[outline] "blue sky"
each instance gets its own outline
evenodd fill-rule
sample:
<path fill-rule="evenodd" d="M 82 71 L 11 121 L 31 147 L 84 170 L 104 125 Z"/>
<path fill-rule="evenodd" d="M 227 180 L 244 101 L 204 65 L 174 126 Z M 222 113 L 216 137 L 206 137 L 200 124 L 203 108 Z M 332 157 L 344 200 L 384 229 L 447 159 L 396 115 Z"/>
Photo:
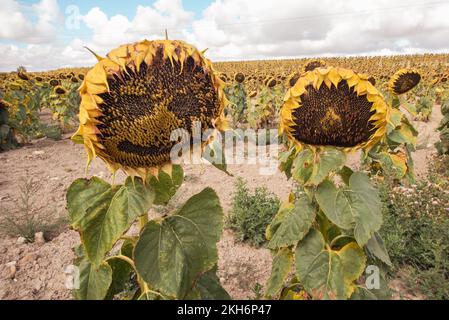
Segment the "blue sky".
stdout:
<path fill-rule="evenodd" d="M 285 0 L 94 0 L 90 1 L 58 0 L 0 0 L 0 71 L 15 70 L 19 64 L 31 70 L 45 70 L 64 67 L 91 66 L 96 60 L 83 48 L 86 46 L 103 55 L 121 44 L 163 38 L 163 29 L 168 29 L 170 39 L 178 39 L 186 41 L 202 50 L 208 48 L 207 56 L 214 61 L 242 60 L 303 57 L 406 54 L 449 52 L 449 0 Z M 77 25 L 69 24 L 73 16 L 66 14 L 66 8 L 75 4 L 80 13 L 76 17 Z"/>

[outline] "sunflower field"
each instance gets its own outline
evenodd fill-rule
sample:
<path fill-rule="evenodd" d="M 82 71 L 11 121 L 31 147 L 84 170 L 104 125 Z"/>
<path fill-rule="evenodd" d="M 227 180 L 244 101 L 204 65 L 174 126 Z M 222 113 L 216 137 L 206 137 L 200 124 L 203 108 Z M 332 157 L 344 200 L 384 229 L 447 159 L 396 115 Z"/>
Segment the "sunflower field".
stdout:
<path fill-rule="evenodd" d="M 52 180 L 50 173 L 42 179 L 60 182 L 64 190 L 62 202 L 74 242 L 71 262 L 77 271 L 77 286 L 68 290 L 72 299 L 192 300 L 240 298 L 250 290 L 249 285 L 242 289 L 231 279 L 251 275 L 256 264 L 249 261 L 246 274 L 227 264 L 222 239 L 235 232 L 255 238 L 258 246 L 246 243 L 243 236 L 231 243 L 248 251 L 268 255 L 262 276 L 250 284 L 258 287 L 257 298 L 299 300 L 390 299 L 398 279 L 427 298 L 449 299 L 449 290 L 436 284 L 449 281 L 449 256 L 440 225 L 448 225 L 449 177 L 446 165 L 449 146 L 449 56 L 444 54 L 223 62 L 212 63 L 204 52 L 185 42 L 176 40 L 145 40 L 120 46 L 103 57 L 96 54 L 97 62 L 92 68 L 66 69 L 36 73 L 19 66 L 16 72 L 0 74 L 0 163 L 11 164 L 10 157 L 37 144 L 52 151 L 35 150 L 36 161 L 65 176 Z M 228 198 L 233 179 L 254 178 L 253 163 L 227 163 L 225 138 L 230 131 L 233 142 L 242 139 L 246 147 L 254 142 L 239 136 L 237 130 L 261 132 L 265 129 L 276 130 L 277 167 L 274 180 L 257 178 L 257 187 L 270 187 L 277 195 L 258 189 L 252 197 L 246 184 L 233 199 Z M 416 239 L 440 239 L 432 250 L 413 251 L 403 240 L 417 231 Z M 54 167 L 63 166 L 52 158 L 71 152 L 81 155 L 75 169 L 64 166 L 63 174 Z M 413 198 L 417 193 L 432 204 L 423 206 Z M 438 125 L 429 134 L 427 128 L 436 121 Z M 427 150 L 425 161 L 418 157 Z M 227 227 L 230 214 L 233 228 Z M 417 264 L 425 256 L 426 264 Z M 427 169 L 418 168 L 424 162 Z"/>

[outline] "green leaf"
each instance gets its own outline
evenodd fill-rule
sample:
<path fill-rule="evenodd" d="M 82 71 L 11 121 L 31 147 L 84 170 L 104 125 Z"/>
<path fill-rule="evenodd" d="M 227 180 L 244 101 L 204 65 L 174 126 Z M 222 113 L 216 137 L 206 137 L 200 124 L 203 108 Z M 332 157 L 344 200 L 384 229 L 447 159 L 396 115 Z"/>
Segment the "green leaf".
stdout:
<path fill-rule="evenodd" d="M 69 188 L 68 195 L 68 206 L 72 219 L 74 228 L 80 231 L 82 242 L 86 250 L 87 256 L 94 266 L 99 266 L 105 257 L 106 253 L 110 251 L 115 243 L 131 225 L 137 217 L 147 213 L 151 206 L 154 198 L 153 190 L 148 185 L 144 185 L 141 179 L 134 179 L 128 178 L 121 187 L 111 188 L 105 190 L 105 184 L 100 181 L 94 181 L 92 184 L 87 181 L 75 182 L 75 188 Z M 84 202 L 80 201 L 84 198 Z"/>
<path fill-rule="evenodd" d="M 292 171 L 291 173 L 293 161 L 294 148 L 292 148 L 288 150 L 283 152 L 280 152 L 279 157 L 279 164 L 280 162 L 279 169 L 280 171 L 285 173 L 287 177 L 287 179 L 290 179 L 292 175 Z"/>
<path fill-rule="evenodd" d="M 363 273 L 365 269 L 366 263 L 366 258 L 363 251 L 354 241 L 345 245 L 341 250 L 337 251 L 340 258 L 343 266 L 343 275 L 345 283 L 345 294 L 346 298 L 350 298 L 354 291 L 356 287 L 354 281 L 360 278 Z"/>
<path fill-rule="evenodd" d="M 314 164 L 312 173 L 310 178 L 307 182 L 307 185 L 317 185 L 326 179 L 331 172 L 339 171 L 341 167 L 345 164 L 346 158 L 345 153 L 339 150 L 332 148 L 326 148 L 323 152 L 319 154 L 319 160 Z"/>
<path fill-rule="evenodd" d="M 350 168 L 346 166 L 343 166 L 343 167 L 338 173 L 342 179 L 345 184 L 348 185 L 349 183 L 349 179 L 351 175 L 352 175 L 354 171 Z"/>
<path fill-rule="evenodd" d="M 406 162 L 407 159 L 398 155 L 392 154 L 388 152 L 380 152 L 375 154 L 372 154 L 373 158 L 377 160 L 386 174 L 391 176 L 397 179 L 402 179 L 407 172 L 408 168 Z"/>
<path fill-rule="evenodd" d="M 213 189 L 207 188 L 190 198 L 178 212 L 158 222 L 150 221 L 143 230 L 134 250 L 134 258 L 137 270 L 150 287 L 164 294 L 180 298 L 184 297 L 199 275 L 211 269 L 217 263 L 217 248 L 216 243 L 220 240 L 223 224 L 223 212 L 218 197 Z"/>
<path fill-rule="evenodd" d="M 80 265 L 80 287 L 75 293 L 76 298 L 80 300 L 103 300 L 107 293 L 112 281 L 112 270 L 110 266 L 106 263 L 102 263 L 97 269 L 87 260 L 83 260 Z"/>
<path fill-rule="evenodd" d="M 131 272 L 133 271 L 132 267 L 125 261 L 119 258 L 115 258 L 111 257 L 113 258 L 108 259 L 108 263 L 111 268 L 112 272 L 112 281 L 107 294 L 106 299 L 113 299 L 115 295 L 120 293 L 125 290 L 130 281 Z"/>
<path fill-rule="evenodd" d="M 120 250 L 120 254 L 129 258 L 132 259 L 133 255 L 134 245 L 132 241 L 130 240 L 125 240 L 122 245 L 122 246 Z"/>
<path fill-rule="evenodd" d="M 334 251 L 324 250 L 325 242 L 321 233 L 312 228 L 305 238 L 298 243 L 295 256 L 296 264 L 296 274 L 300 282 L 311 296 L 316 299 L 344 299 L 346 293 L 343 269 L 343 264 L 338 254 Z"/>
<path fill-rule="evenodd" d="M 357 286 L 353 294 L 350 299 L 351 300 L 378 300 L 377 296 L 371 292 L 371 291 L 364 287 L 358 286 Z"/>
<path fill-rule="evenodd" d="M 295 244 L 307 234 L 314 220 L 316 214 L 315 209 L 305 194 L 301 194 L 295 201 L 283 203 L 272 223 L 268 226 L 267 235 L 270 241 L 267 248 L 275 249 L 289 246 Z"/>
<path fill-rule="evenodd" d="M 400 125 L 403 115 L 401 111 L 397 109 L 392 108 L 391 111 L 390 115 L 390 119 L 387 125 L 387 134 L 389 134 L 396 128 Z"/>
<path fill-rule="evenodd" d="M 331 181 L 326 180 L 318 186 L 315 196 L 318 204 L 320 208 L 329 220 L 336 225 L 341 228 L 347 230 L 352 228 L 355 222 L 354 216 L 351 213 L 351 204 L 346 194 L 344 189 L 340 189 L 335 186 Z"/>
<path fill-rule="evenodd" d="M 85 217 L 86 213 L 93 203 L 97 203 L 98 201 L 106 196 L 111 196 L 111 185 L 99 178 L 94 177 L 90 179 L 78 179 L 73 182 L 69 188 L 66 195 L 67 201 L 67 207 L 72 225 L 72 227 L 76 229 L 81 227 L 80 223 Z"/>
<path fill-rule="evenodd" d="M 380 229 L 382 222 L 381 202 L 378 194 L 378 190 L 372 185 L 367 175 L 356 171 L 350 178 L 349 185 L 349 189 L 346 194 L 347 194 L 350 201 L 350 209 L 355 221 L 354 236 L 357 242 L 360 246 L 364 246 L 376 231 Z"/>
<path fill-rule="evenodd" d="M 391 267 L 392 265 L 390 258 L 382 238 L 381 237 L 377 232 L 375 232 L 371 239 L 367 242 L 366 247 L 367 251 L 374 256 L 386 264 Z"/>
<path fill-rule="evenodd" d="M 410 144 L 414 146 L 416 145 L 418 132 L 416 130 L 413 126 L 407 119 L 406 117 L 403 117 L 400 126 L 395 129 L 388 134 L 387 136 L 389 141 L 394 143 L 392 144 Z"/>
<path fill-rule="evenodd" d="M 178 189 L 181 185 L 183 181 L 184 177 L 184 173 L 181 166 L 177 165 L 173 165 L 172 172 L 171 176 L 167 173 L 162 170 L 159 170 L 158 177 L 151 176 L 149 182 L 150 180 L 150 186 L 154 189 L 155 193 L 155 197 L 154 204 L 159 205 L 166 205 L 175 194 Z"/>
<path fill-rule="evenodd" d="M 217 269 L 215 266 L 213 269 L 208 271 L 200 276 L 200 277 L 196 282 L 194 287 L 190 293 L 186 296 L 185 300 L 230 300 L 231 298 L 224 288 L 221 285 L 218 276 L 216 275 Z"/>
<path fill-rule="evenodd" d="M 281 248 L 275 256 L 273 260 L 271 274 L 266 286 L 266 296 L 272 297 L 278 294 L 282 288 L 291 270 L 292 266 L 294 262 L 294 256 L 292 251 L 288 248 Z"/>
<path fill-rule="evenodd" d="M 308 181 L 312 174 L 314 168 L 313 163 L 313 152 L 309 149 L 304 149 L 299 153 L 293 161 L 293 168 L 292 177 L 298 182 L 303 185 Z"/>

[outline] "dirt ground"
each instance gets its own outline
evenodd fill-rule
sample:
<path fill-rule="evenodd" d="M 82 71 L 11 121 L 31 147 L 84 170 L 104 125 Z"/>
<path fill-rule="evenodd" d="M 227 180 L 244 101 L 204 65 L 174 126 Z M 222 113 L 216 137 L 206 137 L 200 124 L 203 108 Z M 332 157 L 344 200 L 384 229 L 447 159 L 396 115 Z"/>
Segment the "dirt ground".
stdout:
<path fill-rule="evenodd" d="M 55 218 L 67 214 L 65 208 L 65 192 L 73 180 L 84 176 L 86 156 L 82 146 L 73 144 L 66 135 L 60 142 L 47 139 L 38 140 L 25 147 L 0 154 L 0 210 L 13 212 L 19 197 L 19 188 L 21 179 L 32 178 L 39 183 L 40 187 L 36 193 L 37 205 L 45 207 Z M 72 248 L 79 243 L 79 237 L 77 233 L 68 229 L 50 241 L 43 243 L 22 244 L 15 238 L 0 235 L 0 299 L 72 299 L 71 292 L 65 287 L 66 279 L 65 269 L 71 264 L 74 257 Z M 257 249 L 236 241 L 231 230 L 225 230 L 219 244 L 219 276 L 226 290 L 236 299 L 245 299 L 253 297 L 252 288 L 258 283 L 264 285 L 269 276 L 271 268 L 271 253 L 266 249 Z M 180 190 L 179 200 L 185 199 L 208 186 L 215 188 L 226 213 L 230 210 L 235 181 L 239 177 L 247 179 L 249 187 L 264 186 L 285 200 L 292 186 L 281 173 L 277 172 L 273 175 L 260 175 L 260 164 L 229 165 L 229 170 L 234 176 L 229 176 L 210 166 L 191 165 L 185 168 L 186 181 Z M 419 150 L 414 154 L 415 168 L 417 175 L 422 177 L 426 174 L 429 158 L 436 152 L 432 144 L 439 139 L 435 130 L 441 118 L 440 107 L 436 106 L 428 123 L 415 123 L 420 133 L 419 142 Z M 88 175 L 96 175 L 109 180 L 110 176 L 105 165 L 97 158 L 90 167 Z M 354 154 L 350 158 L 351 165 L 357 165 L 358 155 Z M 401 283 L 392 281 L 392 287 L 399 290 Z M 401 294 L 406 298 L 418 298 L 411 295 Z M 118 180 L 123 179 L 124 175 L 119 175 Z"/>

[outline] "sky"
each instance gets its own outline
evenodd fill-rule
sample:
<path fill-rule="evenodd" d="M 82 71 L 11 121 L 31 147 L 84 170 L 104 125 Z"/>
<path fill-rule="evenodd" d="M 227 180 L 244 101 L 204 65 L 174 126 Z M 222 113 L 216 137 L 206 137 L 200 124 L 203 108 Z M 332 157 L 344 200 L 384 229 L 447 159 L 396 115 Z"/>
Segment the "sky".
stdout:
<path fill-rule="evenodd" d="M 92 66 L 96 60 L 84 47 L 88 47 L 102 56 L 122 44 L 164 38 L 164 29 L 168 30 L 169 38 L 184 40 L 202 50 L 208 48 L 207 57 L 214 61 L 245 60 L 304 57 L 405 54 L 420 53 L 449 53 L 449 1 L 427 0 L 289 0 L 96 0 L 92 1 L 56 0 L 0 0 L 0 71 L 12 71 L 21 65 L 32 71 L 44 71 L 58 68 Z"/>

